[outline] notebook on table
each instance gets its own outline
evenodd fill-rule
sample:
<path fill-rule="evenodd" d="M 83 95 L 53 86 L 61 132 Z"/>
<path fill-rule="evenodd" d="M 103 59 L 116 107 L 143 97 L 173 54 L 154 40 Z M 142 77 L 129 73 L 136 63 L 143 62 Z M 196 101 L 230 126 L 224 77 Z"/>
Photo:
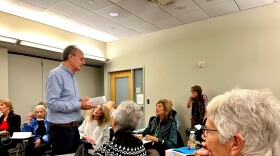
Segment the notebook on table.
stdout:
<path fill-rule="evenodd" d="M 177 148 L 173 149 L 174 151 L 182 153 L 188 155 L 194 155 L 194 152 L 198 150 L 196 149 L 190 149 L 187 147 L 179 147 L 181 148 Z"/>
<path fill-rule="evenodd" d="M 9 139 L 27 139 L 31 137 L 32 137 L 32 133 L 30 132 L 14 132 L 11 138 Z"/>

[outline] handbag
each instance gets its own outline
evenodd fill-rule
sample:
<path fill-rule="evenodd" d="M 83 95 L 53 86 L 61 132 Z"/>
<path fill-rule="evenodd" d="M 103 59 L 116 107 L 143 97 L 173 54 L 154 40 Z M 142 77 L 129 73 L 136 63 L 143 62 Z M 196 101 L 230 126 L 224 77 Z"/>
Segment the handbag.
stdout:
<path fill-rule="evenodd" d="M 12 136 L 8 135 L 2 135 L 0 136 L 1 138 L 1 144 L 4 145 L 10 145 L 12 141 L 10 138 Z"/>
<path fill-rule="evenodd" d="M 76 151 L 74 156 L 89 156 L 88 149 L 86 147 L 84 143 L 82 143 L 82 145 L 81 143 Z"/>

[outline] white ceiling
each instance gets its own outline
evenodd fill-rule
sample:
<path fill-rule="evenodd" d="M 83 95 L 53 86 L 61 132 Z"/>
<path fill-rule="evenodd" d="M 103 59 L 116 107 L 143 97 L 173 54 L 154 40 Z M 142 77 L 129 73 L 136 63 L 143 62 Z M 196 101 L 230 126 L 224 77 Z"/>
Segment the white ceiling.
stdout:
<path fill-rule="evenodd" d="M 43 23 L 95 39 L 106 42 L 128 37 L 152 32 L 170 28 L 214 17 L 236 12 L 272 3 L 279 2 L 280 0 L 175 0 L 175 2 L 164 6 L 160 6 L 148 0 L 90 0 L 94 3 L 90 3 L 89 0 L 0 0 L 0 11 L 9 13 Z M 114 11 L 120 15 L 115 18 L 109 15 Z"/>

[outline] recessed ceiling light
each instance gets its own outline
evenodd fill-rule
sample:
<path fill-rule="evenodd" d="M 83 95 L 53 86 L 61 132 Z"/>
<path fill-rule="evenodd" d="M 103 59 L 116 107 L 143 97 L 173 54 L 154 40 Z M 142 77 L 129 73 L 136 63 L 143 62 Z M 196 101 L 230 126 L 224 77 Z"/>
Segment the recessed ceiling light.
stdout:
<path fill-rule="evenodd" d="M 114 12 L 110 13 L 110 17 L 111 16 L 115 17 L 118 16 L 118 13 Z"/>
<path fill-rule="evenodd" d="M 94 1 L 93 0 L 89 0 L 89 3 L 94 3 Z"/>

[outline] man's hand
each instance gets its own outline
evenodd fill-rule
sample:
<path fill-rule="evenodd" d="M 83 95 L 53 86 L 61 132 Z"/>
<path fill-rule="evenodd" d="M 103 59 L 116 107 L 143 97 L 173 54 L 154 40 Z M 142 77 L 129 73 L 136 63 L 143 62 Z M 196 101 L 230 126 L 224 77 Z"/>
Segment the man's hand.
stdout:
<path fill-rule="evenodd" d="M 34 142 L 36 148 L 38 146 L 41 144 L 41 140 L 39 139 L 38 139 Z"/>
<path fill-rule="evenodd" d="M 91 98 L 87 97 L 85 97 L 81 99 L 81 109 L 86 110 L 93 108 L 93 105 L 86 102 Z"/>

